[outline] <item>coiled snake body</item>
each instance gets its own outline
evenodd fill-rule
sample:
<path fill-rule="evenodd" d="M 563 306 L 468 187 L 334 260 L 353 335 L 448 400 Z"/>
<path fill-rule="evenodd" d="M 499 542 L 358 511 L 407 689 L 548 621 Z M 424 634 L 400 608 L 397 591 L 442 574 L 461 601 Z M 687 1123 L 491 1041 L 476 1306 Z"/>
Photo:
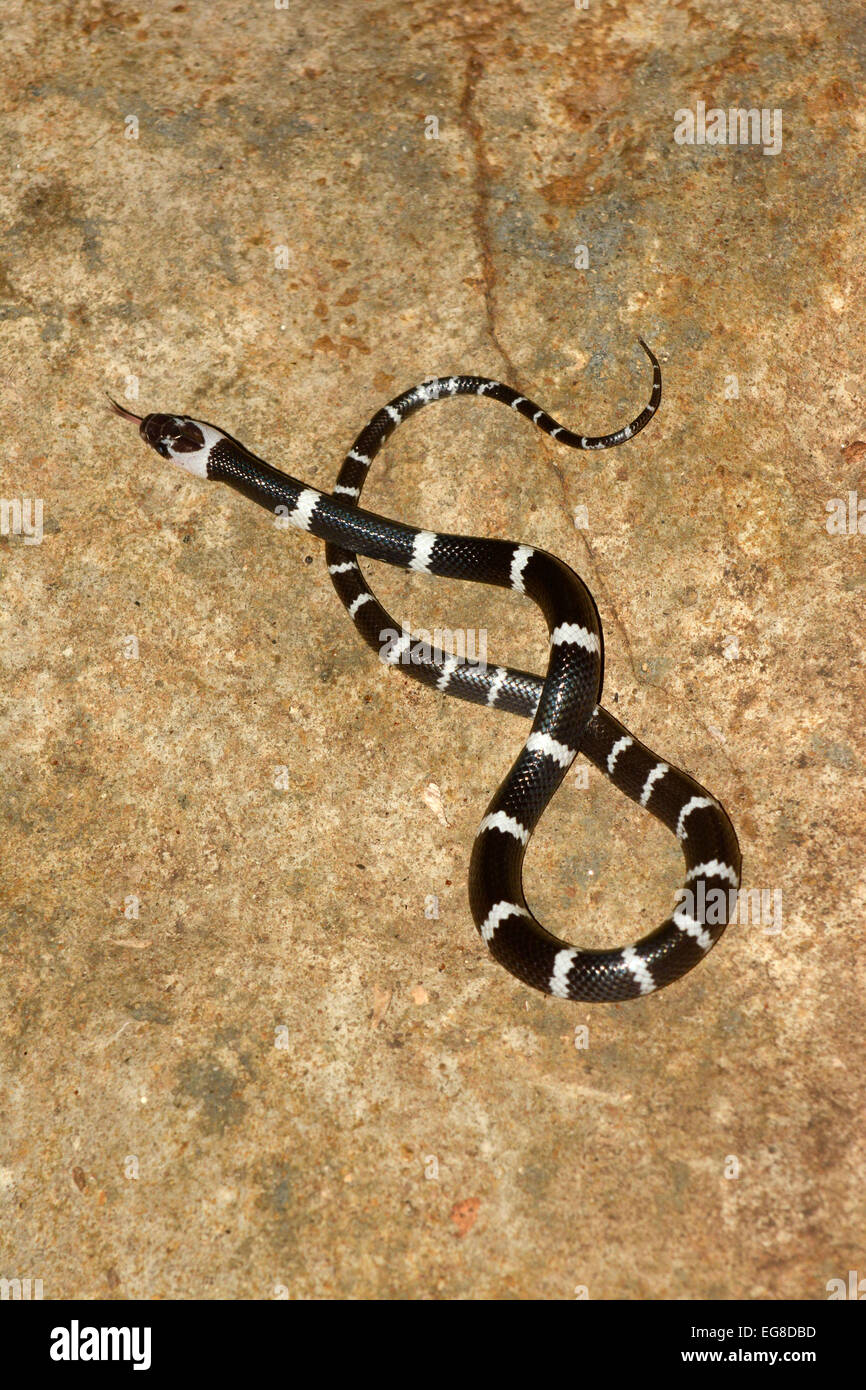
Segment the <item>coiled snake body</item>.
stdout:
<path fill-rule="evenodd" d="M 222 481 L 325 543 L 328 568 L 338 594 L 363 639 L 390 663 L 402 663 L 412 640 L 408 632 L 382 650 L 381 632 L 398 626 L 377 601 L 358 566 L 358 554 L 414 572 L 491 584 L 525 594 L 540 607 L 548 625 L 551 653 L 545 677 L 459 657 L 437 649 L 414 653 L 403 671 L 446 694 L 532 718 L 531 731 L 515 763 L 490 802 L 474 842 L 469 871 L 469 899 L 476 926 L 495 959 L 526 985 L 555 996 L 590 1002 L 621 1001 L 649 993 L 676 980 L 697 964 L 721 936 L 735 906 L 741 863 L 736 834 L 721 805 L 691 777 L 658 758 L 599 704 L 603 671 L 602 631 L 595 603 L 583 581 L 557 557 L 529 545 L 422 530 L 361 509 L 357 504 L 371 461 L 391 433 L 409 415 L 432 401 L 467 394 L 498 400 L 529 419 L 558 442 L 581 450 L 604 449 L 631 439 L 653 417 L 661 398 L 661 373 L 655 356 L 642 344 L 654 368 L 651 401 L 631 424 L 609 435 L 589 438 L 569 432 L 532 402 L 497 381 L 462 375 L 428 381 L 397 397 L 375 415 L 348 452 L 331 495 L 281 473 L 217 427 L 188 417 L 152 414 L 141 419 L 116 405 L 118 413 L 138 424 L 143 438 L 159 453 L 198 477 Z M 575 949 L 551 934 L 532 916 L 522 889 L 522 866 L 530 836 L 579 751 L 583 753 L 623 792 L 665 824 L 681 842 L 688 872 L 678 907 L 663 924 L 634 944 L 618 949 Z"/>

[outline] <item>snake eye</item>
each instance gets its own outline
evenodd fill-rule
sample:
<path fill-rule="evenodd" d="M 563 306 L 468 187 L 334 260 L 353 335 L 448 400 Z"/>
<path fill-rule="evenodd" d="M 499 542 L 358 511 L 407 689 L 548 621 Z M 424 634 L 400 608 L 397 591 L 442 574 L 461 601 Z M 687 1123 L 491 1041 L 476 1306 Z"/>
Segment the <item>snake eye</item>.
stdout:
<path fill-rule="evenodd" d="M 166 441 L 173 418 L 162 414 L 149 414 L 140 423 L 140 433 L 143 439 L 163 457 L 169 457 Z"/>

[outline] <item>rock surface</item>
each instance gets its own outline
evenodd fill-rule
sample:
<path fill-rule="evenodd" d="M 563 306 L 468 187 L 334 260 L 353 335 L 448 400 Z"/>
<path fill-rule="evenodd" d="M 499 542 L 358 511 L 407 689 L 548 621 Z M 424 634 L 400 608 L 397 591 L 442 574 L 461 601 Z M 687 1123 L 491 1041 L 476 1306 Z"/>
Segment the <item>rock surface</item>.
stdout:
<path fill-rule="evenodd" d="M 2 836 L 2 1275 L 43 1278 L 44 1296 L 466 1298 L 824 1298 L 827 1280 L 866 1268 L 863 1240 L 863 604 L 866 534 L 830 534 L 828 502 L 866 494 L 863 236 L 865 22 L 861 4 L 642 5 L 329 3 L 299 6 L 83 3 L 45 8 L 6 4 L 0 90 L 5 176 L 0 187 L 0 396 L 3 499 L 42 500 L 42 543 L 0 537 Z M 446 700 L 382 668 L 358 640 L 331 589 L 318 543 L 277 529 L 244 499 L 170 470 L 104 408 L 103 389 L 140 411 L 174 410 L 215 420 L 287 471 L 327 490 L 357 430 L 389 395 L 430 375 L 472 370 L 504 379 L 587 433 L 615 428 L 641 408 L 649 383 L 639 333 L 663 359 L 664 406 L 639 439 L 608 454 L 571 455 L 498 406 L 468 400 L 431 407 L 397 434 L 372 473 L 368 506 L 417 524 L 522 539 L 555 552 L 584 574 L 606 630 L 605 702 L 638 735 L 703 781 L 728 806 L 743 845 L 745 886 L 769 896 L 685 982 L 637 1003 L 591 1009 L 529 994 L 488 958 L 468 915 L 465 880 L 473 832 L 525 732 L 518 720 Z M 682 873 L 673 839 L 591 772 L 587 788 L 568 780 L 531 845 L 527 896 L 545 923 L 577 944 L 624 945 L 663 919 Z M 486 629 L 491 659 L 542 669 L 547 641 L 536 610 L 519 597 L 375 569 L 375 584 L 397 616 L 421 627 Z M 783 148 L 676 143 L 676 113 L 701 103 L 782 111 Z"/>

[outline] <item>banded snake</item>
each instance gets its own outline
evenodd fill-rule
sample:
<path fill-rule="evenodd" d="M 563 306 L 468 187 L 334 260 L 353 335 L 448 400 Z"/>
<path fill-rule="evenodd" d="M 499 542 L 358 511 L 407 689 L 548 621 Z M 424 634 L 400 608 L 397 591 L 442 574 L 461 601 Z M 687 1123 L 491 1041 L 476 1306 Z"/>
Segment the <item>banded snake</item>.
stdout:
<path fill-rule="evenodd" d="M 143 439 L 159 453 L 199 478 L 220 481 L 326 543 L 326 560 L 333 584 L 362 638 L 386 660 L 437 691 L 532 719 L 531 730 L 513 766 L 490 801 L 474 842 L 469 869 L 469 900 L 475 924 L 495 959 L 526 985 L 558 997 L 591 1002 L 615 1002 L 645 995 L 678 979 L 694 967 L 719 939 L 733 912 L 740 880 L 740 849 L 731 822 L 719 802 L 687 774 L 659 758 L 600 705 L 603 665 L 602 629 L 595 602 L 584 582 L 558 558 L 531 545 L 424 530 L 360 509 L 358 502 L 372 460 L 400 422 L 430 402 L 468 394 L 498 401 L 528 419 L 557 442 L 579 450 L 605 449 L 629 440 L 649 423 L 661 400 L 661 370 L 653 352 L 640 340 L 654 370 L 651 400 L 632 423 L 608 435 L 587 438 L 567 430 L 533 402 L 499 382 L 473 375 L 429 380 L 394 398 L 371 419 L 346 455 L 332 493 L 321 492 L 277 470 L 218 427 L 189 417 L 153 413 L 140 417 L 112 402 L 117 413 L 138 425 Z M 668 827 L 680 842 L 688 871 L 679 905 L 660 926 L 633 944 L 612 950 L 570 947 L 544 928 L 530 912 L 522 887 L 522 866 L 530 836 L 580 751 L 624 793 Z M 383 652 L 380 634 L 397 626 L 373 594 L 357 563 L 359 555 L 417 573 L 471 580 L 512 590 L 535 601 L 547 622 L 551 652 L 545 677 L 428 648 L 403 665 L 412 637 L 406 632 Z M 694 903 L 713 902 L 713 911 L 692 910 Z"/>

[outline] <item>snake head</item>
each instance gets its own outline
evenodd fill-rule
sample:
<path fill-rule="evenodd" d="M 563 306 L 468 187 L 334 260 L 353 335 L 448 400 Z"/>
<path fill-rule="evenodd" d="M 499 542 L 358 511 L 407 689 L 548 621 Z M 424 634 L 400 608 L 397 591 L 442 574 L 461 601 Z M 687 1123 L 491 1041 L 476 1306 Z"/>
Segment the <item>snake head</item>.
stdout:
<path fill-rule="evenodd" d="M 153 413 L 140 418 L 108 398 L 112 407 L 121 417 L 137 424 L 142 437 L 161 457 L 171 460 L 198 477 L 207 478 L 207 461 L 213 446 L 226 437 L 213 426 L 191 418 L 159 413 Z"/>
<path fill-rule="evenodd" d="M 200 452 L 205 446 L 205 437 L 202 427 L 195 421 L 189 418 L 162 414 L 149 414 L 141 420 L 139 428 L 142 438 L 163 457 L 169 459 L 176 459 L 178 455 Z"/>

